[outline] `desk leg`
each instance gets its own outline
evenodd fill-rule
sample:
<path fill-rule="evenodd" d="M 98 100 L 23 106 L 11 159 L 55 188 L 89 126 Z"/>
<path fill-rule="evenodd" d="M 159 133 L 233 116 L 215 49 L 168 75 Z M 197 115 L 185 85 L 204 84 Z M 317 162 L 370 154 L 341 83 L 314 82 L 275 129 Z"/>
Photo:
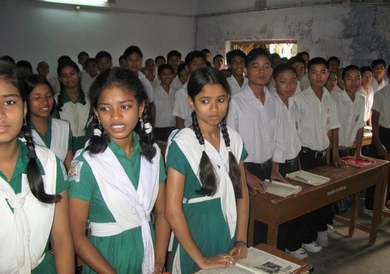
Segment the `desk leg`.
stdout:
<path fill-rule="evenodd" d="M 276 248 L 277 246 L 278 230 L 278 226 L 280 225 L 276 224 L 272 223 L 273 224 L 268 224 L 267 240 L 267 244 L 271 246 Z"/>
<path fill-rule="evenodd" d="M 248 247 L 249 247 L 253 246 L 254 234 L 254 223 L 255 219 L 251 217 L 249 218 L 248 235 Z"/>
<path fill-rule="evenodd" d="M 355 193 L 357 194 L 354 194 L 355 198 L 355 202 L 353 204 L 351 208 L 351 214 L 349 222 L 349 231 L 348 236 L 351 237 L 353 236 L 353 233 L 356 226 L 356 222 L 358 217 L 359 203 L 359 195 L 360 197 L 359 193 Z"/>

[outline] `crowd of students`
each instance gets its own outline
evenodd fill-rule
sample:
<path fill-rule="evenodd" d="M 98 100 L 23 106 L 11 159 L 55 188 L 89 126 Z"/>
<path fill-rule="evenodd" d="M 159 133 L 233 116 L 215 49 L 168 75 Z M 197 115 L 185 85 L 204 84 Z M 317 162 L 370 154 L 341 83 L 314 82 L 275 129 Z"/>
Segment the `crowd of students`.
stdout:
<path fill-rule="evenodd" d="M 276 180 L 288 183 L 284 177 L 288 173 L 330 164 L 340 168 L 349 168 L 340 157 L 353 154 L 356 158 L 375 161 L 365 156 L 384 158 L 390 149 L 390 89 L 385 74 L 386 62 L 380 59 L 373 61 L 371 67 L 350 65 L 340 69 L 340 60 L 336 57 L 325 59 L 321 57 L 310 58 L 308 52 L 301 52 L 287 61 L 258 47 L 247 54 L 238 49 L 226 53 L 227 69 L 224 56 L 218 54 L 211 60 L 210 50 L 188 52 L 183 63 L 180 51 L 172 50 L 167 55 L 145 60 L 139 46 L 129 46 L 118 60 L 118 67 L 113 67 L 112 56 L 103 50 L 92 59 L 85 51 L 77 55 L 78 66 L 68 55 L 58 58 L 57 76 L 46 80 L 49 70 L 47 62 L 39 62 L 36 75 L 28 61 L 14 62 L 10 56 L 2 56 L 0 62 L 0 206 L 4 215 L 4 224 L 0 230 L 0 273 L 72 273 L 74 269 L 74 252 L 83 262 L 82 273 L 163 273 L 168 249 L 172 253 L 168 269 L 173 273 L 192 273 L 200 269 L 223 268 L 247 256 L 247 235 L 249 212 L 248 189 L 259 194 L 266 192 L 265 180 Z M 279 226 L 277 247 L 302 260 L 308 256 L 307 252 L 319 252 L 329 244 L 328 237 L 339 239 L 344 237 L 333 229 L 334 207 L 328 205 Z M 373 138 L 369 148 L 361 148 L 365 125 L 372 126 Z M 263 223 L 255 222 L 255 243 L 265 240 L 266 229 Z M 372 214 L 374 189 L 366 190 L 366 214 Z"/>

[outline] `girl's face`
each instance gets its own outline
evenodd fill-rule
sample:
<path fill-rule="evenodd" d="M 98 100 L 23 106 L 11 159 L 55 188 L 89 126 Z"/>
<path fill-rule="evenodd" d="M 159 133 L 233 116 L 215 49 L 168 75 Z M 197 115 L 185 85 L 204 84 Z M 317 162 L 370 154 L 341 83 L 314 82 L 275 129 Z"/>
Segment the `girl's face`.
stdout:
<path fill-rule="evenodd" d="M 133 131 L 137 124 L 139 118 L 142 114 L 145 107 L 145 103 L 138 104 L 138 103 L 134 95 L 130 92 L 117 85 L 114 85 L 102 91 L 98 100 L 96 109 L 94 109 L 95 114 L 98 118 L 109 137 L 112 140 L 119 145 L 131 141 Z"/>
<path fill-rule="evenodd" d="M 26 105 L 21 98 L 19 90 L 10 83 L 9 83 L 3 79 L 0 79 L 0 144 L 2 145 L 10 143 L 16 139 L 21 129 L 25 115 L 27 110 Z"/>
<path fill-rule="evenodd" d="M 74 68 L 70 66 L 65 66 L 61 71 L 61 73 L 59 79 L 62 84 L 68 89 L 73 89 L 78 87 L 80 80 L 80 73 Z"/>
<path fill-rule="evenodd" d="M 199 93 L 195 96 L 194 100 L 189 99 L 189 103 L 192 109 L 196 112 L 199 126 L 201 127 L 214 127 L 220 124 L 220 123 L 225 116 L 227 112 L 228 105 L 229 95 L 223 87 L 219 84 L 206 84 Z"/>
<path fill-rule="evenodd" d="M 50 89 L 47 85 L 43 84 L 38 84 L 29 95 L 29 111 L 32 119 L 33 118 L 47 118 L 50 114 L 54 102 L 52 93 Z"/>

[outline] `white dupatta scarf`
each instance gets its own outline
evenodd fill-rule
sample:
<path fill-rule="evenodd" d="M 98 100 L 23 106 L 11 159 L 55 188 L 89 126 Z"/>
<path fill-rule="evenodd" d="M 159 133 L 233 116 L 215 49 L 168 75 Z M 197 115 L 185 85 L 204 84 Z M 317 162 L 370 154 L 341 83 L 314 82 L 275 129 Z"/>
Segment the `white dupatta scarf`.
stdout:
<path fill-rule="evenodd" d="M 107 206 L 115 219 L 116 223 L 101 224 L 97 223 L 91 223 L 91 234 L 97 236 L 109 236 L 118 234 L 126 230 L 141 226 L 142 236 L 144 248 L 144 256 L 142 265 L 143 273 L 152 273 L 154 269 L 154 249 L 149 224 L 150 218 L 150 214 L 157 198 L 159 187 L 159 172 L 160 150 L 157 145 L 154 145 L 157 152 L 151 163 L 142 155 L 138 189 L 136 190 L 119 161 L 109 146 L 102 154 L 90 155 L 87 151 L 83 156 L 90 166 L 98 184 L 104 200 Z"/>

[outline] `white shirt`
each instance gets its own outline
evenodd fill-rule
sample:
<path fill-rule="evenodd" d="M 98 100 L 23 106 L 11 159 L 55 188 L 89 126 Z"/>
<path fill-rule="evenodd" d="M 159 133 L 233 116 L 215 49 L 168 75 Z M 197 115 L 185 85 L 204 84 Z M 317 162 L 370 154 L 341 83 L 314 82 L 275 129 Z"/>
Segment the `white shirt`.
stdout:
<path fill-rule="evenodd" d="M 228 82 L 230 88 L 231 96 L 232 96 L 240 92 L 244 88 L 248 85 L 248 80 L 244 75 L 244 81 L 242 87 L 239 84 L 234 76 L 233 75 L 227 78 L 226 78 Z"/>
<path fill-rule="evenodd" d="M 374 99 L 372 109 L 380 113 L 378 123 L 378 125 L 383 127 L 386 128 L 390 128 L 390 85 L 387 86 L 376 93 L 375 92 Z"/>
<path fill-rule="evenodd" d="M 302 91 L 310 87 L 310 84 L 307 74 L 305 74 L 300 81 L 300 87 L 301 91 Z"/>
<path fill-rule="evenodd" d="M 284 144 L 282 119 L 283 119 L 282 109 L 275 97 L 270 94 L 268 90 L 264 86 L 265 98 L 264 106 L 261 102 L 254 94 L 248 84 L 241 92 L 233 96 L 230 102 L 227 120 L 227 125 L 239 132 L 243 139 L 248 155 L 244 162 L 263 163 L 272 158 L 274 162 L 285 163 L 284 152 Z"/>
<path fill-rule="evenodd" d="M 380 84 L 377 81 L 373 76 L 372 82 L 371 80 L 370 86 L 373 88 L 374 92 L 375 93 L 383 88 L 389 84 L 389 82 L 384 78 L 382 78 L 382 80 Z"/>
<path fill-rule="evenodd" d="M 295 95 L 301 92 L 302 91 L 300 86 L 300 82 L 301 81 L 297 80 L 297 84 L 294 94 Z"/>
<path fill-rule="evenodd" d="M 176 76 L 173 80 L 171 84 L 171 88 L 172 86 L 175 90 L 179 90 L 183 85 L 180 80 L 178 76 Z"/>
<path fill-rule="evenodd" d="M 172 114 L 172 116 L 176 116 L 184 120 L 185 127 L 192 125 L 192 119 L 191 115 L 192 111 L 190 107 L 188 102 L 188 98 L 187 83 L 185 83 L 180 89 L 176 91 L 175 98 L 175 102 Z"/>
<path fill-rule="evenodd" d="M 371 115 L 371 109 L 373 104 L 374 98 L 374 92 L 371 86 L 368 86 L 368 93 L 365 92 L 362 86 L 359 91 L 365 98 L 365 105 L 364 118 L 364 122 L 366 122 L 370 119 Z"/>
<path fill-rule="evenodd" d="M 275 96 L 282 107 L 283 117 L 283 126 L 285 154 L 285 160 L 289 160 L 293 159 L 297 157 L 301 149 L 301 145 L 298 133 L 296 127 L 295 122 L 292 117 L 290 110 L 291 106 L 294 102 L 291 97 L 288 99 L 289 107 L 285 105 L 277 94 Z"/>
<path fill-rule="evenodd" d="M 174 108 L 175 98 L 175 91 L 171 86 L 168 94 L 160 84 L 153 89 L 153 94 L 156 111 L 155 126 L 156 128 L 165 127 L 174 127 L 176 123 L 175 118 L 172 114 L 172 109 Z"/>
<path fill-rule="evenodd" d="M 348 147 L 352 147 L 353 144 L 356 138 L 357 131 L 365 125 L 364 120 L 365 99 L 363 95 L 359 92 L 355 95 L 355 99 L 353 102 L 345 91 L 340 92 L 342 93 L 337 93 L 331 94 L 335 101 L 338 110 L 340 125 L 339 132 L 339 146 Z"/>
<path fill-rule="evenodd" d="M 320 151 L 324 150 L 329 146 L 330 142 L 327 134 L 329 130 L 339 128 L 340 125 L 338 115 L 336 104 L 328 91 L 324 87 L 323 90 L 322 100 L 320 101 L 310 86 L 309 88 L 294 96 L 293 99 L 295 103 L 291 107 L 292 114 L 297 124 L 298 133 L 303 147 L 307 147 L 313 150 Z"/>
<path fill-rule="evenodd" d="M 138 72 L 138 77 L 139 79 L 142 83 L 145 91 L 148 98 L 148 104 L 153 102 L 153 88 L 150 82 L 142 72 Z"/>

